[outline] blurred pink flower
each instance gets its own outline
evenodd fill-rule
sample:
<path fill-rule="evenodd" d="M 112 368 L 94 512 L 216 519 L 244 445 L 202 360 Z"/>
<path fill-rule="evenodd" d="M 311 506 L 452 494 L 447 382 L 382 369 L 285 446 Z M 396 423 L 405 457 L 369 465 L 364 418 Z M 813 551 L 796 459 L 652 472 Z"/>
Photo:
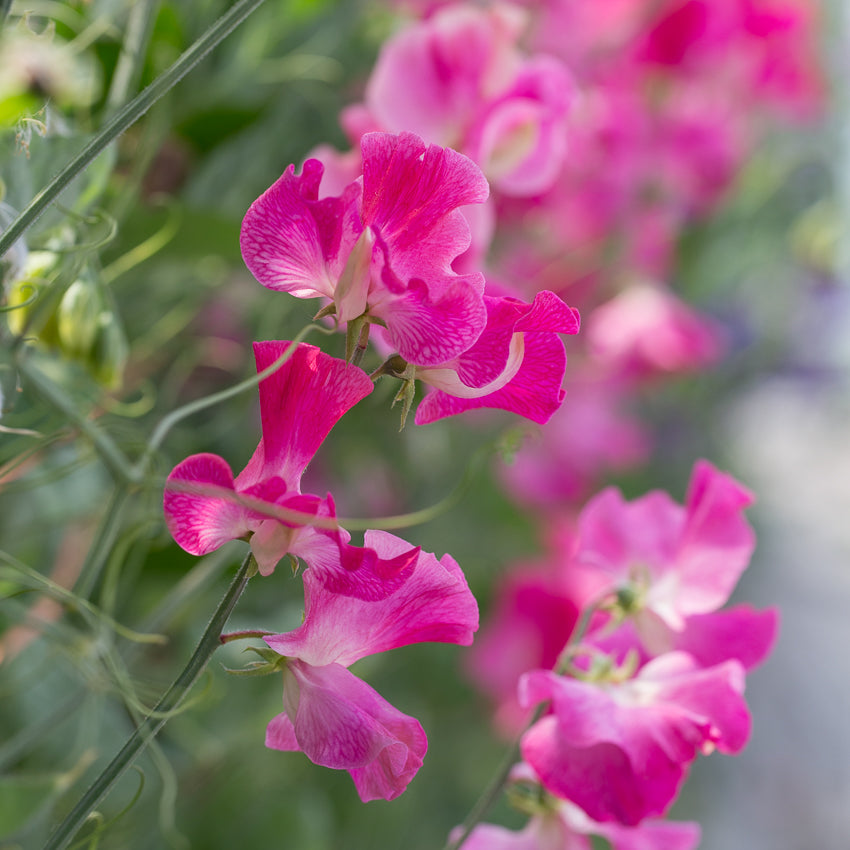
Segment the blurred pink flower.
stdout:
<path fill-rule="evenodd" d="M 503 2 L 484 9 L 459 3 L 441 8 L 425 20 L 412 23 L 391 37 L 383 46 L 367 86 L 365 105 L 351 108 L 342 119 L 354 140 L 364 128 L 416 132 L 428 141 L 455 148 L 478 163 L 496 190 L 508 195 L 529 196 L 546 190 L 554 182 L 568 148 L 566 121 L 573 94 L 572 78 L 560 61 L 547 55 L 524 56 L 517 45 L 527 20 L 521 9 Z"/>
<path fill-rule="evenodd" d="M 627 288 L 613 299 L 591 311 L 587 326 L 587 338 L 591 355 L 596 362 L 625 376 L 641 377 L 654 374 L 698 370 L 712 364 L 720 357 L 722 350 L 720 329 L 714 322 L 701 316 L 664 287 L 640 283 Z"/>
<path fill-rule="evenodd" d="M 487 182 L 474 162 L 450 149 L 426 144 L 415 134 L 368 133 L 361 140 L 363 176 L 348 185 L 339 196 L 318 198 L 323 166 L 318 160 L 307 160 L 299 177 L 291 165 L 278 181 L 250 206 L 242 224 L 241 245 L 246 265 L 264 286 L 303 298 L 323 297 L 333 300 L 338 321 L 347 322 L 362 316 L 385 323 L 390 341 L 408 362 L 434 366 L 458 355 L 475 342 L 487 322 L 483 298 L 484 278 L 479 272 L 459 276 L 451 268 L 452 261 L 470 246 L 470 229 L 458 207 L 483 202 L 488 194 Z"/>
<path fill-rule="evenodd" d="M 527 707 L 551 699 L 552 713 L 543 717 L 522 737 L 521 752 L 548 791 L 576 803 L 594 820 L 635 826 L 645 818 L 665 815 L 697 755 L 713 752 L 738 753 L 745 745 L 750 733 L 750 718 L 743 698 L 744 672 L 739 662 L 731 661 L 709 668 L 701 668 L 688 654 L 677 652 L 658 657 L 643 667 L 632 680 L 594 683 L 564 677 L 548 671 L 532 671 L 520 680 L 520 702 Z"/>
<path fill-rule="evenodd" d="M 576 334 L 580 323 L 578 312 L 565 304 L 553 293 L 545 291 L 536 295 L 531 306 L 513 298 L 484 296 L 488 314 L 487 325 L 476 342 L 452 361 L 431 367 L 417 368 L 416 377 L 434 388 L 419 405 L 415 418 L 416 424 L 425 424 L 444 417 L 479 408 L 500 408 L 516 413 L 541 424 L 545 423 L 560 406 L 565 394 L 561 386 L 566 366 L 566 352 L 558 334 Z"/>
<path fill-rule="evenodd" d="M 273 749 L 303 752 L 316 764 L 349 771 L 362 800 L 392 799 L 402 793 L 421 765 L 427 745 L 420 723 L 396 710 L 346 668 L 360 658 L 417 642 L 434 641 L 469 645 L 478 626 L 478 608 L 458 565 L 448 554 L 439 560 L 432 554 L 421 552 L 392 593 L 379 600 L 366 600 L 366 593 L 338 594 L 334 574 L 308 569 L 304 576 L 306 607 L 304 624 L 289 633 L 265 637 L 266 644 L 287 659 L 284 674 L 284 711 L 269 723 L 265 744 Z M 405 556 L 410 546 L 404 541 L 385 532 L 366 531 L 364 544 L 386 563 Z"/>
<path fill-rule="evenodd" d="M 339 418 L 372 390 L 372 383 L 361 369 L 325 354 L 312 345 L 299 344 L 288 361 L 259 384 L 262 439 L 245 468 L 235 479 L 228 463 L 216 454 L 194 454 L 177 465 L 168 476 L 164 496 L 164 511 L 169 530 L 180 547 L 195 555 L 208 554 L 230 540 L 248 536 L 261 573 L 267 576 L 288 552 L 317 567 L 336 574 L 341 587 L 352 573 L 361 569 L 375 581 L 371 588 L 360 578 L 356 591 L 382 595 L 393 585 L 386 583 L 415 560 L 418 550 L 409 546 L 407 554 L 384 563 L 372 550 L 348 545 L 349 535 L 329 521 L 323 529 L 310 524 L 311 518 L 334 519 L 333 499 L 300 493 L 300 481 L 305 468 Z M 272 365 L 292 344 L 285 342 L 258 342 L 253 344 L 258 372 Z M 294 512 L 293 518 L 273 518 L 275 509 Z"/>

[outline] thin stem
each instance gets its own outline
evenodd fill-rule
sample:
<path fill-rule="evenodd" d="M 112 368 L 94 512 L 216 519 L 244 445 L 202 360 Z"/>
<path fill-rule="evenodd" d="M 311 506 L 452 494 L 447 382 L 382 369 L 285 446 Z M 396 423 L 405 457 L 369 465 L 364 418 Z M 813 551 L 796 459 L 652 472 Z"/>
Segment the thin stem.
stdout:
<path fill-rule="evenodd" d="M 521 741 L 526 732 L 542 717 L 548 705 L 548 701 L 538 705 L 529 721 L 525 725 L 503 758 L 496 773 L 467 816 L 457 837 L 447 842 L 442 850 L 459 850 L 503 790 L 509 778 L 511 769 L 519 760 Z M 562 651 L 555 669 L 555 673 L 563 673 L 564 660 L 571 646 L 578 644 L 585 636 L 593 615 L 607 601 L 607 593 L 586 606 L 578 623 Z"/>
<path fill-rule="evenodd" d="M 79 412 L 73 402 L 63 391 L 39 370 L 30 364 L 28 356 L 18 358 L 17 366 L 19 371 L 48 403 L 63 414 L 72 422 L 90 439 L 103 462 L 109 469 L 115 479 L 127 483 L 136 483 L 140 478 L 121 451 L 109 436 Z"/>
<path fill-rule="evenodd" d="M 83 150 L 62 169 L 33 199 L 30 203 L 0 236 L 0 256 L 1 258 L 42 214 L 72 180 L 92 162 L 109 144 L 148 111 L 150 107 L 173 87 L 231 32 L 262 4 L 265 0 L 239 0 L 162 74 L 132 100 L 114 114 Z"/>
<path fill-rule="evenodd" d="M 256 573 L 257 566 L 250 552 L 242 563 L 224 597 L 216 609 L 193 654 L 186 666 L 154 708 L 140 724 L 119 752 L 95 780 L 70 813 L 50 837 L 43 850 L 60 850 L 68 845 L 94 809 L 110 789 L 154 738 L 180 704 L 199 678 L 215 651 L 220 645 L 220 635 L 236 603 L 242 594 L 251 576 Z"/>
<path fill-rule="evenodd" d="M 276 371 L 294 355 L 297 345 L 313 330 L 325 333 L 332 333 L 333 331 L 320 325 L 308 324 L 293 339 L 284 353 L 268 367 L 255 375 L 227 389 L 194 401 L 175 410 L 163 418 L 156 428 L 137 467 L 137 474 L 141 474 L 149 458 L 159 447 L 171 429 L 184 418 L 211 407 L 259 384 L 259 382 Z"/>

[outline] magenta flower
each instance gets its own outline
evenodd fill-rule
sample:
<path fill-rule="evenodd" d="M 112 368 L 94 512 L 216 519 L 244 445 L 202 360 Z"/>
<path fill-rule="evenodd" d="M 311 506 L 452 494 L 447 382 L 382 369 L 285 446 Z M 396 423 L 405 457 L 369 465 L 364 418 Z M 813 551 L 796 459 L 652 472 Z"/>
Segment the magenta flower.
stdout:
<path fill-rule="evenodd" d="M 349 771 L 362 800 L 392 799 L 402 793 L 421 765 L 428 744 L 420 723 L 396 710 L 346 668 L 362 657 L 417 642 L 432 641 L 469 645 L 478 626 L 478 608 L 457 563 L 447 554 L 441 559 L 420 551 L 414 564 L 404 572 L 394 591 L 380 600 L 366 600 L 366 593 L 337 594 L 335 575 L 310 569 L 305 572 L 306 611 L 303 625 L 289 633 L 265 637 L 267 645 L 287 658 L 284 676 L 284 712 L 272 720 L 267 729 L 266 745 L 277 750 L 302 751 L 316 764 Z M 386 532 L 366 531 L 365 543 L 384 563 L 406 557 L 410 545 Z M 360 573 L 354 573 L 353 582 L 360 580 Z"/>
<path fill-rule="evenodd" d="M 592 819 L 602 822 L 614 821 L 633 826 L 648 817 L 663 815 L 671 805 L 696 756 L 718 750 L 727 753 L 739 753 L 749 737 L 750 719 L 743 697 L 745 671 L 736 660 L 705 669 L 684 652 L 661 655 L 642 668 L 634 679 L 623 682 L 591 683 L 556 675 L 547 671 L 533 671 L 520 679 L 520 702 L 527 707 L 551 699 L 552 713 L 539 720 L 522 738 L 522 757 L 533 767 L 546 789 L 579 805 Z"/>
<path fill-rule="evenodd" d="M 486 328 L 473 345 L 451 361 L 430 367 L 417 368 L 416 377 L 435 388 L 417 407 L 415 422 L 421 424 L 476 408 L 500 408 L 516 413 L 541 424 L 545 423 L 560 406 L 565 394 L 561 386 L 566 366 L 566 352 L 558 334 L 576 334 L 580 323 L 578 311 L 569 307 L 552 292 L 544 291 L 536 295 L 531 306 L 513 298 L 484 296 L 488 315 Z"/>
<path fill-rule="evenodd" d="M 373 384 L 362 370 L 302 343 L 279 369 L 261 381 L 259 387 L 262 439 L 246 467 L 235 479 L 226 460 L 209 452 L 190 456 L 175 467 L 168 477 L 164 497 L 165 518 L 173 538 L 184 549 L 194 555 L 205 555 L 231 540 L 248 536 L 262 575 L 268 575 L 284 555 L 291 552 L 315 567 L 334 572 L 341 589 L 353 572 L 363 568 L 375 581 L 369 592 L 380 596 L 391 587 L 383 584 L 415 560 L 418 550 L 408 547 L 407 555 L 388 562 L 381 561 L 372 550 L 349 546 L 347 533 L 334 525 L 333 499 L 300 493 L 300 480 L 304 470 L 328 433 L 345 412 L 371 392 Z M 288 342 L 262 342 L 253 344 L 258 372 L 272 365 L 288 349 Z M 362 580 L 355 585 L 357 592 L 367 592 Z M 311 524 L 311 520 L 324 520 L 319 528 Z"/>
<path fill-rule="evenodd" d="M 426 144 L 414 134 L 368 133 L 361 140 L 363 177 L 348 185 L 339 197 L 318 197 L 324 167 L 316 160 L 308 160 L 298 176 L 291 165 L 277 182 L 250 206 L 242 224 L 241 247 L 246 264 L 262 285 L 303 298 L 323 297 L 333 300 L 339 322 L 346 322 L 363 317 L 384 324 L 391 343 L 408 362 L 430 366 L 448 361 L 473 344 L 487 323 L 483 295 L 484 279 L 480 273 L 457 275 L 451 268 L 452 261 L 470 246 L 470 230 L 459 207 L 483 202 L 488 194 L 487 182 L 475 163 L 455 151 Z"/>

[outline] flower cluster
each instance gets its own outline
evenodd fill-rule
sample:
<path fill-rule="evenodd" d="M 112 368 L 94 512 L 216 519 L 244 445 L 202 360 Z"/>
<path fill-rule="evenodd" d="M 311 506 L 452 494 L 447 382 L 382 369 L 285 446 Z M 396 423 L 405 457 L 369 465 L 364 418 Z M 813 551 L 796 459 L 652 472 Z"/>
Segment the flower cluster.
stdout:
<path fill-rule="evenodd" d="M 478 611 L 459 566 L 379 531 L 367 531 L 360 547 L 338 523 L 333 498 L 301 492 L 303 470 L 338 420 L 369 394 L 379 376 L 400 380 L 403 424 L 419 381 L 430 387 L 413 417 L 419 426 L 476 408 L 500 408 L 548 427 L 503 477 L 513 499 L 546 507 L 552 557 L 546 565 L 509 575 L 496 598 L 495 619 L 472 655 L 473 674 L 497 700 L 500 726 L 523 731 L 512 793 L 531 820 L 519 834 L 481 824 L 470 835 L 467 848 L 587 848 L 596 834 L 619 850 L 661 846 L 689 850 L 700 840 L 697 825 L 662 822 L 699 753 L 739 753 L 750 735 L 750 718 L 743 695 L 746 671 L 766 659 L 776 635 L 777 612 L 725 606 L 754 549 L 754 536 L 743 514 L 753 498 L 736 480 L 703 461 L 695 466 L 684 506 L 658 490 L 630 503 L 614 488 L 601 491 L 569 522 L 572 502 L 594 490 L 603 472 L 641 462 L 649 451 L 649 435 L 624 411 L 638 390 L 718 362 L 729 340 L 720 321 L 683 302 L 670 278 L 675 244 L 681 229 L 716 206 L 758 136 L 753 101 L 800 116 L 816 112 L 821 90 L 810 49 L 812 20 L 804 0 L 632 0 L 605 4 L 589 2 L 504 4 L 427 3 L 383 45 L 361 101 L 340 116 L 353 149 L 341 154 L 322 146 L 297 170 L 294 164 L 247 209 L 240 244 L 246 265 L 263 287 L 320 302 L 316 317 L 346 333 L 345 361 L 303 344 L 255 343 L 263 439 L 239 475 L 216 454 L 193 455 L 172 470 L 164 499 L 169 529 L 183 549 L 201 555 L 236 537 L 247 539 L 264 576 L 286 555 L 304 560 L 305 618 L 297 630 L 265 636 L 264 660 L 284 678 L 283 711 L 268 724 L 267 746 L 304 752 L 314 763 L 349 770 L 362 800 L 391 799 L 403 791 L 422 763 L 427 741 L 419 723 L 387 703 L 347 668 L 362 657 L 423 640 L 471 644 Z M 566 336 L 579 332 L 579 311 L 560 298 L 565 291 L 589 319 L 565 407 Z M 371 345 L 383 362 L 369 375 L 359 367 Z"/>
<path fill-rule="evenodd" d="M 549 567 L 515 575 L 502 587 L 496 618 L 477 644 L 472 660 L 475 677 L 503 704 L 500 713 L 503 725 L 521 726 L 533 706 L 546 703 L 551 708 L 522 735 L 521 750 L 527 773 L 557 802 L 546 802 L 548 816 L 578 807 L 593 823 L 641 829 L 668 811 L 696 757 L 716 750 L 736 754 L 747 743 L 751 722 L 743 697 L 745 672 L 765 659 L 775 641 L 778 619 L 776 610 L 756 611 L 745 604 L 723 609 L 751 556 L 755 537 L 742 512 L 753 500 L 747 489 L 703 460 L 695 466 L 684 507 L 659 490 L 628 503 L 613 487 L 593 498 L 581 512 L 572 531 L 559 537 L 560 549 Z M 498 656 L 503 664 L 494 676 Z M 522 609 L 521 620 L 511 613 Z"/>

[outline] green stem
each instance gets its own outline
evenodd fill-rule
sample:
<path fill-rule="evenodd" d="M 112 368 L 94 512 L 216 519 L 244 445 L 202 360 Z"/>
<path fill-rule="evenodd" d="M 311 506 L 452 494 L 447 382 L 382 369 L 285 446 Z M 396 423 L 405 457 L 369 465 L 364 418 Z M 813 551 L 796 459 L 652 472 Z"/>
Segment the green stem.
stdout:
<path fill-rule="evenodd" d="M 504 756 L 495 775 L 470 811 L 462 826 L 461 831 L 455 839 L 447 842 L 442 850 L 459 850 L 503 790 L 509 778 L 511 769 L 520 759 L 520 748 L 522 737 L 542 716 L 549 702 L 544 702 L 537 706 L 532 716 Z M 584 637 L 594 614 L 607 599 L 607 593 L 600 598 L 586 605 L 581 618 L 563 650 L 554 671 L 561 674 L 564 663 L 561 659 L 565 658 L 569 649 L 580 642 Z"/>
<path fill-rule="evenodd" d="M 304 327 L 293 339 L 282 356 L 268 367 L 255 375 L 227 389 L 189 403 L 173 411 L 162 419 L 154 431 L 144 453 L 137 464 L 135 475 L 140 476 L 145 469 L 149 458 L 159 447 L 171 429 L 184 418 L 222 402 L 246 390 L 258 385 L 260 381 L 277 371 L 295 352 L 297 346 L 312 330 L 324 333 L 333 333 L 333 330 L 319 325 L 311 324 Z"/>
<path fill-rule="evenodd" d="M 239 0 L 162 74 L 132 100 L 114 114 L 92 140 L 33 199 L 30 203 L 0 236 L 0 258 L 4 255 L 58 196 L 77 174 L 84 170 L 109 144 L 143 115 L 158 100 L 175 85 L 257 8 L 262 4 L 265 0 Z"/>
<path fill-rule="evenodd" d="M 71 399 L 60 388 L 29 362 L 29 356 L 18 357 L 17 367 L 20 373 L 26 378 L 36 391 L 43 398 L 55 409 L 61 412 L 90 439 L 104 464 L 108 467 L 116 481 L 135 484 L 140 479 L 124 455 L 111 438 L 86 417 L 79 412 Z"/>
<path fill-rule="evenodd" d="M 220 645 L 220 635 L 236 603 L 242 594 L 250 578 L 256 571 L 256 564 L 250 552 L 245 558 L 224 597 L 216 609 L 193 654 L 186 666 L 154 708 L 137 728 L 119 752 L 95 780 L 70 813 L 49 838 L 43 850 L 59 850 L 68 846 L 89 815 L 117 781 L 158 733 L 197 681 L 215 651 Z"/>

